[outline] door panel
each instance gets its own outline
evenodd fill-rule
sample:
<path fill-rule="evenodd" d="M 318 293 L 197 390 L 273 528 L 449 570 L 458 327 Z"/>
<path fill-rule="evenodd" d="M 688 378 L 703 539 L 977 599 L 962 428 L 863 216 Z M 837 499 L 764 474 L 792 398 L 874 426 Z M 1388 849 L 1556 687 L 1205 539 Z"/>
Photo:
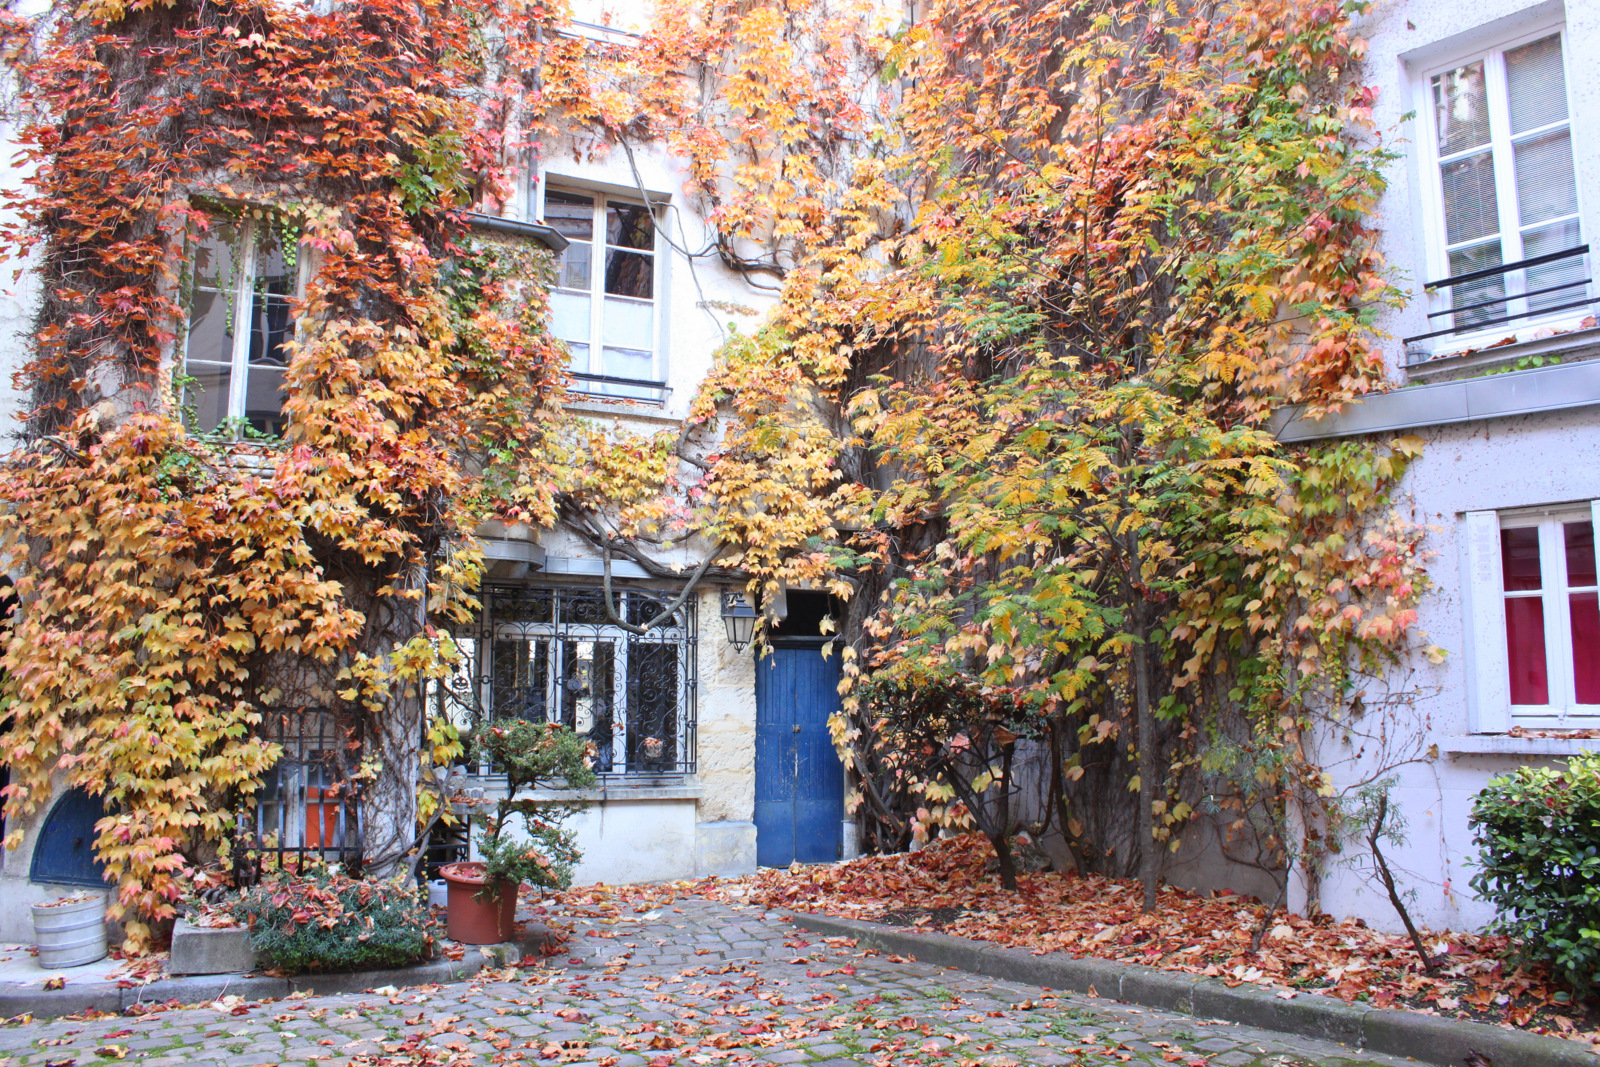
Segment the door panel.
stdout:
<path fill-rule="evenodd" d="M 757 861 L 764 866 L 785 866 L 792 862 L 830 862 L 840 857 L 844 771 L 827 728 L 828 718 L 841 707 L 837 689 L 840 672 L 837 658 L 823 659 L 818 646 L 779 647 L 757 663 L 757 732 L 756 793 Z"/>

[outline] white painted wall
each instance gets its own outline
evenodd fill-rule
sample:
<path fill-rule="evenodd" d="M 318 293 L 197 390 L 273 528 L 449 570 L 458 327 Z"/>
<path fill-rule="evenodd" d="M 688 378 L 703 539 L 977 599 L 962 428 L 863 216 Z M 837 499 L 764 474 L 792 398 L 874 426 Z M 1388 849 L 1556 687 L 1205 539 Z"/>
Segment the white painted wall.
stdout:
<path fill-rule="evenodd" d="M 1413 752 L 1419 759 L 1399 769 L 1392 798 L 1407 822 L 1405 845 L 1386 850 L 1400 882 L 1413 894 L 1408 906 L 1417 922 L 1433 928 L 1477 929 L 1494 916 L 1467 888 L 1476 854 L 1467 820 L 1473 797 L 1493 775 L 1596 743 L 1566 740 L 1524 741 L 1471 735 L 1467 711 L 1467 662 L 1460 558 L 1463 512 L 1541 505 L 1600 497 L 1600 413 L 1593 407 L 1420 430 L 1427 447 L 1405 477 L 1401 501 L 1433 529 L 1427 544 L 1437 555 L 1429 570 L 1438 586 L 1421 606 L 1419 628 L 1451 655 L 1438 666 L 1416 655 L 1387 678 L 1390 692 L 1414 694 L 1414 711 L 1397 713 L 1385 725 L 1392 751 Z M 1399 338 L 1428 330 L 1421 284 L 1431 279 L 1424 261 L 1422 177 L 1413 148 L 1421 123 L 1402 116 L 1428 103 L 1412 94 L 1413 72 L 1462 47 L 1505 38 L 1564 14 L 1560 3 L 1527 4 L 1521 0 L 1402 0 L 1375 6 L 1359 29 L 1371 43 L 1366 80 L 1380 88 L 1375 114 L 1381 127 L 1393 130 L 1406 157 L 1390 169 L 1391 186 L 1380 210 L 1384 254 L 1414 295 L 1411 306 L 1379 323 L 1394 338 L 1385 349 L 1397 386 L 1408 380 Z M 1572 2 L 1565 7 L 1568 86 L 1584 238 L 1600 247 L 1600 83 L 1588 75 L 1600 60 L 1600 4 Z M 1360 916 L 1378 928 L 1399 930 L 1399 919 L 1363 859 L 1332 869 L 1321 881 L 1321 905 L 1336 916 Z M 1365 722 L 1348 739 L 1330 734 L 1318 738 L 1318 756 L 1343 788 L 1363 781 L 1381 764 L 1361 732 L 1376 733 L 1377 722 Z M 1294 906 L 1304 907 L 1306 885 L 1296 878 Z M 1498 755 L 1463 751 L 1497 748 Z"/>

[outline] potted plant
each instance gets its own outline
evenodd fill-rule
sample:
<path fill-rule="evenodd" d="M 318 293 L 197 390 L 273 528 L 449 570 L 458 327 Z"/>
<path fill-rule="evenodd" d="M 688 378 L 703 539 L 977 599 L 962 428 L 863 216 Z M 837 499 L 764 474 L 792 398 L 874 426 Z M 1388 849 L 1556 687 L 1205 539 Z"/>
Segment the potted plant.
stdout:
<path fill-rule="evenodd" d="M 476 731 L 472 743 L 473 758 L 504 770 L 507 790 L 486 819 L 477 847 L 482 860 L 444 865 L 439 872 L 448 884 L 447 928 L 450 939 L 471 945 L 504 942 L 511 937 L 518 887 L 523 884 L 560 889 L 570 886 L 573 866 L 581 857 L 571 832 L 563 829 L 564 820 L 587 805 L 581 802 L 540 799 L 525 795 L 539 788 L 580 789 L 594 785 L 594 746 L 565 726 L 554 723 L 499 719 Z"/>

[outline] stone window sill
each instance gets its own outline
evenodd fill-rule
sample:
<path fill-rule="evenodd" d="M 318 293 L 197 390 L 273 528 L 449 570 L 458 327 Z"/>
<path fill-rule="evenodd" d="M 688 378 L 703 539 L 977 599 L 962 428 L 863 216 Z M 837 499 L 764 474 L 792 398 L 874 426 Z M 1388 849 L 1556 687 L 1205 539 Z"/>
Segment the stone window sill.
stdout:
<path fill-rule="evenodd" d="M 1440 747 L 1449 756 L 1491 755 L 1516 756 L 1569 756 L 1600 749 L 1600 738 L 1574 737 L 1522 737 L 1499 734 L 1480 734 L 1450 737 Z"/>
<path fill-rule="evenodd" d="M 1537 357 L 1562 363 L 1568 363 L 1600 357 L 1600 328 L 1591 327 L 1491 348 L 1469 350 L 1443 355 L 1408 365 L 1405 369 L 1407 380 L 1414 383 L 1430 383 L 1476 377 L 1491 372 L 1515 367 L 1519 362 Z"/>
<path fill-rule="evenodd" d="M 703 786 L 692 782 L 662 783 L 655 782 L 634 784 L 622 779 L 602 783 L 594 788 L 578 790 L 537 789 L 520 793 L 518 798 L 555 803 L 577 801 L 606 803 L 675 800 L 698 800 L 703 794 Z M 505 790 L 505 781 L 503 777 L 497 776 L 478 780 L 490 799 L 497 799 Z"/>

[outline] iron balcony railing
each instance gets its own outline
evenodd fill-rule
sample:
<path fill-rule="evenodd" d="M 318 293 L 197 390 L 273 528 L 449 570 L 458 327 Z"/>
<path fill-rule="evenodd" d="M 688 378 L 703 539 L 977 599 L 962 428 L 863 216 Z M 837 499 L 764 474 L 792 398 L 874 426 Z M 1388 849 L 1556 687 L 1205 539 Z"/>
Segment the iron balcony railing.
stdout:
<path fill-rule="evenodd" d="M 1426 283 L 1425 290 L 1430 296 L 1447 296 L 1447 305 L 1427 314 L 1431 326 L 1444 319 L 1450 325 L 1403 339 L 1410 363 L 1428 359 L 1430 352 L 1418 343 L 1441 337 L 1467 334 L 1524 319 L 1588 307 L 1595 302 L 1588 289 L 1592 280 L 1587 269 L 1588 244 Z M 1547 278 L 1535 280 L 1535 288 L 1526 288 L 1535 275 L 1531 271 L 1544 274 Z M 1577 260 L 1564 270 L 1560 265 Z M 1522 284 L 1509 285 L 1508 280 Z"/>
<path fill-rule="evenodd" d="M 638 403 L 665 405 L 667 394 L 672 391 L 666 382 L 569 371 L 569 393 L 580 396 L 596 397 L 612 400 L 628 400 Z"/>

